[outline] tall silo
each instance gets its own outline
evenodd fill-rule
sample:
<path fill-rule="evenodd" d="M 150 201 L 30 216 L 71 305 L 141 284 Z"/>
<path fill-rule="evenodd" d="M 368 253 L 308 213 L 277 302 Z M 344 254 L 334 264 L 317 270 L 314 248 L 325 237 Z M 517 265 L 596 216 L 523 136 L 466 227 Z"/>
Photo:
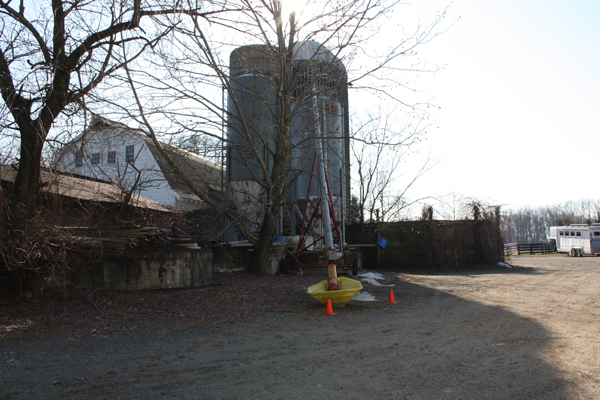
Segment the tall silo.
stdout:
<path fill-rule="evenodd" d="M 227 184 L 228 196 L 245 220 L 246 228 L 252 232 L 258 232 L 262 218 L 260 199 L 260 186 L 256 180 L 263 180 L 263 171 L 258 161 L 256 151 L 270 170 L 272 163 L 268 153 L 273 150 L 273 136 L 275 132 L 275 123 L 273 114 L 277 103 L 276 92 L 276 65 L 266 46 L 245 46 L 235 49 L 230 56 L 230 87 L 233 93 L 228 96 L 228 127 L 227 132 L 229 143 L 227 153 Z M 237 239 L 235 233 L 232 239 Z"/>
<path fill-rule="evenodd" d="M 330 189 L 336 205 L 336 213 L 340 220 L 344 214 L 350 191 L 349 172 L 348 103 L 346 71 L 342 63 L 334 57 L 328 49 L 312 40 L 295 46 L 293 60 L 294 78 L 293 108 L 295 114 L 289 134 L 293 147 L 291 157 L 293 171 L 300 172 L 297 180 L 291 184 L 289 203 L 283 206 L 283 216 L 280 222 L 279 234 L 298 234 L 297 219 L 302 213 L 308 189 L 315 148 L 325 145 Z M 230 77 L 234 98 L 228 97 L 228 138 L 233 145 L 228 149 L 228 187 L 236 207 L 246 213 L 249 225 L 257 228 L 261 220 L 258 185 L 252 181 L 253 171 L 256 178 L 261 179 L 262 173 L 246 145 L 248 140 L 255 144 L 254 148 L 265 151 L 261 155 L 270 169 L 268 149 L 273 149 L 273 135 L 276 131 L 275 120 L 278 105 L 276 88 L 279 82 L 278 63 L 272 49 L 261 44 L 236 48 L 230 56 Z M 311 196 L 318 196 L 318 183 L 311 186 Z M 248 129 L 244 129 L 240 111 Z"/>
<path fill-rule="evenodd" d="M 293 132 L 300 143 L 294 150 L 293 158 L 295 166 L 304 172 L 293 186 L 296 190 L 291 199 L 298 208 L 302 208 L 306 199 L 315 149 L 321 147 L 326 149 L 324 155 L 327 160 L 327 167 L 329 186 L 333 198 L 338 221 L 344 218 L 350 192 L 349 167 L 349 131 L 347 77 L 345 66 L 327 48 L 314 41 L 307 41 L 296 45 L 294 52 L 294 64 L 297 99 L 297 105 L 300 109 L 294 121 Z M 310 196 L 317 196 L 318 185 L 312 184 Z"/>

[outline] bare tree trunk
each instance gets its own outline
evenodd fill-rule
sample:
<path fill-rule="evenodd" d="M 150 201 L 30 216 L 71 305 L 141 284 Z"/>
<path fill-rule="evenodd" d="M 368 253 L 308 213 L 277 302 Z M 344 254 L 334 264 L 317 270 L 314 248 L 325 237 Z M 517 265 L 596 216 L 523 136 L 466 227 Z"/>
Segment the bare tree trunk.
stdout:
<path fill-rule="evenodd" d="M 266 212 L 263 221 L 258 241 L 254 247 L 254 254 L 249 271 L 254 274 L 261 275 L 266 275 L 268 272 L 268 263 L 271 247 L 274 240 L 276 229 L 276 217 L 269 212 Z"/>
<path fill-rule="evenodd" d="M 23 218 L 28 219 L 34 214 L 36 208 L 40 183 L 40 178 L 42 151 L 46 135 L 38 129 L 34 123 L 28 122 L 20 126 L 21 140 L 21 148 L 19 166 L 7 212 L 9 221 L 17 222 L 22 220 Z"/>

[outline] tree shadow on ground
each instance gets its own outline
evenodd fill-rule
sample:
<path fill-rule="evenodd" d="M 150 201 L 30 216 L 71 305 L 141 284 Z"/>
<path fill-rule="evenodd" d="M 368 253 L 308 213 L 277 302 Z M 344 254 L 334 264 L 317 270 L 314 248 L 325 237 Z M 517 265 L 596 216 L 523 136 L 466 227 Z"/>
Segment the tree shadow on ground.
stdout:
<path fill-rule="evenodd" d="M 541 324 L 497 306 L 490 306 L 468 300 L 446 292 L 395 279 L 393 288 L 397 304 L 386 304 L 390 287 L 364 285 L 377 298 L 376 302 L 351 302 L 344 308 L 336 309 L 334 317 L 325 317 L 323 305 L 310 298 L 287 312 L 276 312 L 225 325 L 215 332 L 195 326 L 161 335 L 131 335 L 89 339 L 28 343 L 13 351 L 29 354 L 30 361 L 4 371 L 4 393 L 16 393 L 20 396 L 58 398 L 151 398 L 162 395 L 174 398 L 223 399 L 271 398 L 298 399 L 326 398 L 347 399 L 508 399 L 571 399 L 577 389 L 551 361 L 550 334 Z M 294 281 L 294 277 L 277 277 L 273 282 Z"/>

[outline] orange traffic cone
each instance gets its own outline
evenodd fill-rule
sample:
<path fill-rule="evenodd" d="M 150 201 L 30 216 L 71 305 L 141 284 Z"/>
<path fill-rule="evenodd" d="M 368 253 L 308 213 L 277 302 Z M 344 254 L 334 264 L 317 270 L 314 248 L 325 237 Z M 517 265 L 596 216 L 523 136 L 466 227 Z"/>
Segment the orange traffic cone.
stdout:
<path fill-rule="evenodd" d="M 329 298 L 327 301 L 327 306 L 325 316 L 331 316 L 336 315 L 333 311 L 331 301 Z"/>
<path fill-rule="evenodd" d="M 396 304 L 393 292 L 391 289 L 390 291 L 388 303 L 389 304 Z"/>

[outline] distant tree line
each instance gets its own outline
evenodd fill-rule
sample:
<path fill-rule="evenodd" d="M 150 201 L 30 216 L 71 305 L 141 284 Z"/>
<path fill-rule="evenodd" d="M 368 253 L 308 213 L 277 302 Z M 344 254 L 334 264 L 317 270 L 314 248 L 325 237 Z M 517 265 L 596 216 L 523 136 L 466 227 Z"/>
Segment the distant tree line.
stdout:
<path fill-rule="evenodd" d="M 502 232 L 504 243 L 535 243 L 546 242 L 550 226 L 563 226 L 573 224 L 583 224 L 590 225 L 594 223 L 600 223 L 600 200 L 584 199 L 575 201 L 568 201 L 557 205 L 545 206 L 535 208 L 529 207 L 524 207 L 517 210 L 509 210 L 504 213 L 502 220 Z"/>

